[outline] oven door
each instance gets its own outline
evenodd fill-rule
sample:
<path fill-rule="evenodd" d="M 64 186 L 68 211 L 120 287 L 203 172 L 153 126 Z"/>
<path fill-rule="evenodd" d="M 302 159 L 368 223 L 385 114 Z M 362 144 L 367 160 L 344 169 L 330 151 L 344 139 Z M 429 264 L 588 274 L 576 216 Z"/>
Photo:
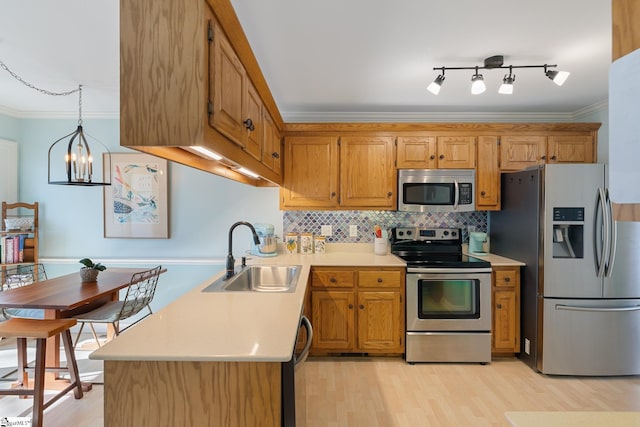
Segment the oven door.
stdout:
<path fill-rule="evenodd" d="M 406 302 L 407 332 L 466 331 L 491 331 L 491 273 L 484 269 L 461 269 L 453 271 L 446 269 L 439 269 L 438 273 L 433 270 L 428 272 L 413 272 L 409 269 L 406 278 Z"/>

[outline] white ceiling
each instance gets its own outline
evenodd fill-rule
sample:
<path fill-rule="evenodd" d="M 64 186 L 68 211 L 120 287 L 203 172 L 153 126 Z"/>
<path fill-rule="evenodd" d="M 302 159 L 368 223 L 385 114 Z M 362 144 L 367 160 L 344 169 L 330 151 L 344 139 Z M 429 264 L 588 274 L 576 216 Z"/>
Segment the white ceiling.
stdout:
<path fill-rule="evenodd" d="M 434 116 L 446 113 L 552 115 L 572 114 L 606 101 L 611 50 L 611 0 L 538 0 L 534 1 L 462 0 L 437 1 L 417 0 L 231 0 L 280 110 L 285 120 L 394 119 Z M 66 91 L 83 84 L 83 115 L 88 116 L 116 116 L 119 109 L 118 2 L 114 0 L 7 0 L 0 7 L 0 60 L 27 81 L 39 87 L 53 91 Z M 541 69 L 514 70 L 516 77 L 513 96 L 499 95 L 497 89 L 506 70 L 484 70 L 487 92 L 472 96 L 469 91 L 472 71 L 448 71 L 440 95 L 435 97 L 424 89 L 438 74 L 432 67 L 482 66 L 483 58 L 498 54 L 505 55 L 505 65 L 558 64 L 558 69 L 572 72 L 565 86 L 558 87 L 545 77 Z M 44 95 L 24 86 L 0 68 L 0 111 L 18 116 L 77 115 L 78 96 L 56 97 Z"/>

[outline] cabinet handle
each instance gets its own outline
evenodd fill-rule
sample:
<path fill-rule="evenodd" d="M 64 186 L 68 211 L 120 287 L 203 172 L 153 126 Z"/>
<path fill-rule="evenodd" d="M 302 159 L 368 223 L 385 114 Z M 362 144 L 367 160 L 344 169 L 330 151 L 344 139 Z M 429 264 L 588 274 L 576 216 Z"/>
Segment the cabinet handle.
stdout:
<path fill-rule="evenodd" d="M 502 307 L 502 305 L 501 304 L 497 304 L 496 307 L 497 309 L 501 309 Z"/>
<path fill-rule="evenodd" d="M 336 196 L 336 192 L 332 192 L 331 194 L 331 198 L 335 197 Z"/>
<path fill-rule="evenodd" d="M 332 277 L 328 280 L 332 283 L 337 283 L 337 279 L 334 277 Z"/>
<path fill-rule="evenodd" d="M 557 158 L 554 154 L 551 158 L 551 160 L 555 161 Z"/>
<path fill-rule="evenodd" d="M 435 155 L 431 155 L 430 158 L 430 160 L 434 160 L 435 159 Z"/>
<path fill-rule="evenodd" d="M 546 160 L 546 155 L 542 155 L 544 156 L 541 156 L 541 160 Z"/>
<path fill-rule="evenodd" d="M 364 309 L 365 308 L 363 304 L 360 304 L 359 307 L 360 309 Z"/>
<path fill-rule="evenodd" d="M 273 158 L 278 159 L 280 157 L 279 153 L 275 152 L 273 152 L 272 155 Z"/>
<path fill-rule="evenodd" d="M 486 194 L 486 192 L 485 191 L 481 191 L 480 195 L 481 193 L 481 196 L 485 196 Z"/>
<path fill-rule="evenodd" d="M 388 192 L 387 195 L 388 197 L 392 197 L 392 192 Z"/>
<path fill-rule="evenodd" d="M 439 157 L 440 160 L 443 160 L 445 157 L 442 153 Z"/>
<path fill-rule="evenodd" d="M 252 131 L 255 129 L 254 123 L 253 125 L 252 119 L 248 118 L 243 122 L 247 130 Z"/>
<path fill-rule="evenodd" d="M 377 281 L 378 283 L 382 283 L 383 281 L 383 279 L 382 278 L 378 278 Z"/>
<path fill-rule="evenodd" d="M 504 281 L 507 283 L 511 282 L 510 281 L 510 277 L 505 277 Z"/>
<path fill-rule="evenodd" d="M 349 304 L 348 307 L 349 309 L 353 309 L 353 304 Z"/>

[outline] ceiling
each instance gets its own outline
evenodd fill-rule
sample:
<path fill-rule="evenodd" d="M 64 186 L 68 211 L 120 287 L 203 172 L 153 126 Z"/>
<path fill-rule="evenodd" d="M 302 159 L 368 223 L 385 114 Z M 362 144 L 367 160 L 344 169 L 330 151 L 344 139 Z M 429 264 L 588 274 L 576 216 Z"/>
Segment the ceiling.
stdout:
<path fill-rule="evenodd" d="M 389 0 L 231 0 L 278 106 L 286 121 L 427 119 L 448 114 L 519 115 L 548 117 L 570 115 L 606 101 L 608 89 L 608 71 L 611 58 L 611 0 L 542 0 L 517 2 L 462 0 L 449 1 Z M 3 3 L 0 18 L 0 60 L 30 84 L 52 91 L 67 91 L 83 85 L 83 116 L 117 116 L 119 109 L 118 2 L 114 0 L 15 0 Z M 572 72 L 568 81 L 560 88 L 546 78 L 541 69 L 515 69 L 514 95 L 500 95 L 496 92 L 507 70 L 483 70 L 487 91 L 480 95 L 470 95 L 471 71 L 448 71 L 439 96 L 426 92 L 426 87 L 438 74 L 434 67 L 482 66 L 483 59 L 493 55 L 504 55 L 506 65 L 558 64 L 558 69 Z M 25 86 L 0 68 L 0 112 L 20 116 L 78 116 L 78 95 L 62 97 L 45 95 Z"/>

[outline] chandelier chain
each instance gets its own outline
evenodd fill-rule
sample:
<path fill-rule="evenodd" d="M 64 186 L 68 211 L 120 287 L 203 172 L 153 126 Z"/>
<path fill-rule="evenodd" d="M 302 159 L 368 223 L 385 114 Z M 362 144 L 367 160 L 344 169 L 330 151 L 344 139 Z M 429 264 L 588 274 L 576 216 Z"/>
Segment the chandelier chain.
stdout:
<path fill-rule="evenodd" d="M 44 94 L 52 96 L 67 96 L 73 94 L 77 92 L 81 92 L 81 85 L 76 89 L 70 91 L 62 92 L 54 92 L 39 88 L 23 79 L 18 75 L 14 72 L 8 68 L 4 62 L 0 61 L 0 67 L 9 73 L 14 78 L 22 83 L 26 86 Z"/>

